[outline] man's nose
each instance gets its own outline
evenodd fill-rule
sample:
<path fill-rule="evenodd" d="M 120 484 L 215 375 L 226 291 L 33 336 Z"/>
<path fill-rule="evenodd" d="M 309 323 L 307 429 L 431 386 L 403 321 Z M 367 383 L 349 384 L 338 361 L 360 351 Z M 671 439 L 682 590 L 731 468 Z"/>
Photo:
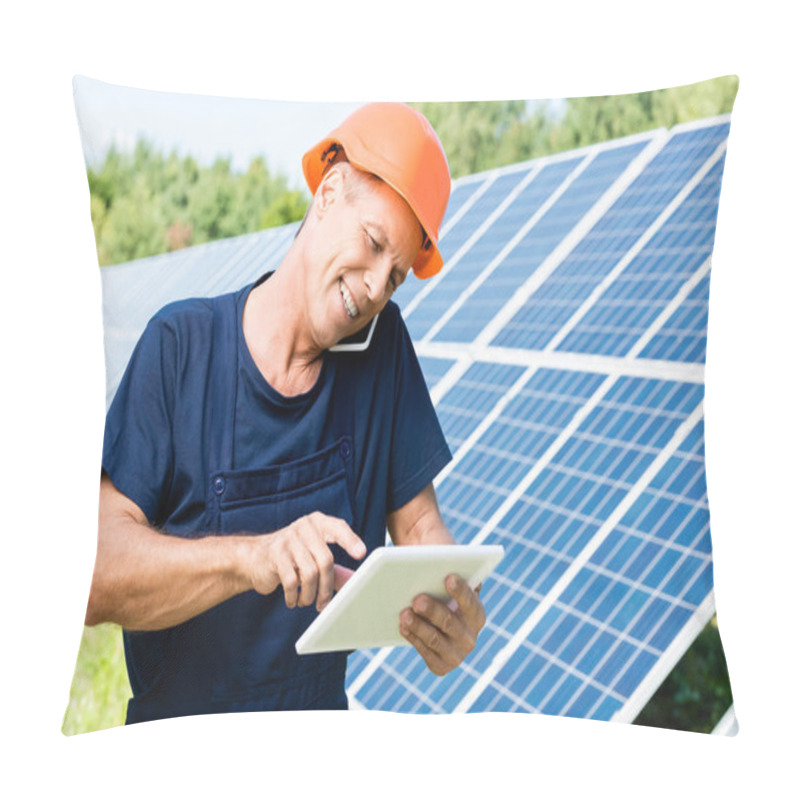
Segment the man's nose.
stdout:
<path fill-rule="evenodd" d="M 388 256 L 376 260 L 365 272 L 364 277 L 365 286 L 368 298 L 372 302 L 379 302 L 385 295 L 392 268 L 391 260 Z"/>

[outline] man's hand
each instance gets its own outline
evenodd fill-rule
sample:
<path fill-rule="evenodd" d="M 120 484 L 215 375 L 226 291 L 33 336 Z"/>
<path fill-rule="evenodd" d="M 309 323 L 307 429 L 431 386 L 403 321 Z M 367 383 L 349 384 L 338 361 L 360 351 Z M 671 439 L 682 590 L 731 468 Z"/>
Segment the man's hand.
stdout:
<path fill-rule="evenodd" d="M 400 616 L 400 632 L 418 651 L 431 671 L 438 676 L 443 676 L 459 665 L 474 648 L 478 634 L 485 624 L 485 610 L 478 596 L 463 579 L 456 575 L 449 575 L 445 582 L 445 588 L 455 602 L 454 610 L 447 605 L 424 594 L 415 597 L 410 608 L 404 609 Z"/>
<path fill-rule="evenodd" d="M 315 511 L 279 531 L 254 538 L 253 543 L 254 550 L 251 554 L 251 582 L 254 589 L 262 594 L 269 594 L 282 585 L 287 608 L 310 606 L 316 600 L 317 611 L 321 611 L 353 572 L 334 563 L 329 544 L 338 544 L 355 559 L 362 559 L 367 552 L 364 543 L 343 520 Z"/>

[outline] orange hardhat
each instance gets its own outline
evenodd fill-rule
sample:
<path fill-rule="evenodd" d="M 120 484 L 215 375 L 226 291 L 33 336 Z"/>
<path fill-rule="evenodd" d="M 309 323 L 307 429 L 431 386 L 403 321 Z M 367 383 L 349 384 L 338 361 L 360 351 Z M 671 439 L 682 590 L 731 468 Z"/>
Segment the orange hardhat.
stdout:
<path fill-rule="evenodd" d="M 302 162 L 305 178 L 313 195 L 316 191 L 326 170 L 336 159 L 341 149 L 349 162 L 357 168 L 378 176 L 404 198 L 416 216 L 425 233 L 422 247 L 413 264 L 414 273 L 420 278 L 428 278 L 438 273 L 444 263 L 438 248 L 439 229 L 449 200 L 451 181 L 446 155 L 437 135 L 422 113 L 404 104 L 384 102 L 365 105 L 351 114 L 328 136 L 304 155 Z"/>

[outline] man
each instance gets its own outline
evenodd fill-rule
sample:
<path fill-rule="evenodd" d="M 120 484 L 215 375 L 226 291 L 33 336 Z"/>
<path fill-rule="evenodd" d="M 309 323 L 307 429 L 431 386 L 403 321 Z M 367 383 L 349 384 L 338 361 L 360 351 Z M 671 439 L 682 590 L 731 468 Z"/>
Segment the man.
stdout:
<path fill-rule="evenodd" d="M 231 295 L 172 303 L 153 317 L 136 347 L 107 417 L 101 482 L 98 554 L 87 613 L 87 625 L 110 620 L 122 625 L 132 694 L 126 722 L 198 713 L 309 708 L 346 708 L 344 652 L 297 657 L 294 642 L 366 553 L 382 544 L 386 526 L 396 545 L 452 543 L 437 506 L 432 480 L 450 457 L 402 319 L 390 296 L 413 268 L 419 278 L 435 274 L 443 264 L 436 242 L 449 195 L 450 177 L 443 149 L 431 126 L 419 112 L 400 104 L 371 104 L 360 109 L 304 157 L 304 172 L 314 199 L 293 245 L 275 272 Z M 401 613 L 398 627 L 433 672 L 441 676 L 457 666 L 472 649 L 486 616 L 477 594 L 455 575 L 445 582 L 456 610 L 423 594 Z M 380 312 L 371 342 L 362 353 L 333 352 L 331 347 L 364 329 Z"/>

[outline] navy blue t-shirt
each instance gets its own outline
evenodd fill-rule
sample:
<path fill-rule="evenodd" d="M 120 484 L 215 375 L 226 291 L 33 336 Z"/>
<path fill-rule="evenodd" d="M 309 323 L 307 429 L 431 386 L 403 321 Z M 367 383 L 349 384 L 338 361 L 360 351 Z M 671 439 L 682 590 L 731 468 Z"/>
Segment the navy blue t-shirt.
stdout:
<path fill-rule="evenodd" d="M 390 302 L 381 313 L 369 348 L 363 353 L 325 353 L 319 377 L 308 393 L 286 398 L 268 384 L 250 356 L 242 330 L 243 305 L 254 284 L 225 297 L 179 301 L 165 307 L 152 318 L 137 345 L 107 415 L 102 466 L 116 487 L 140 507 L 151 525 L 171 534 L 190 538 L 217 533 L 265 533 L 289 523 L 296 516 L 314 509 L 346 518 L 370 551 L 384 544 L 386 516 L 418 495 L 451 458 L 405 325 L 396 304 Z M 206 643 L 230 623 L 213 622 L 214 610 L 167 631 L 126 634 L 126 657 L 135 699 L 193 691 L 176 713 L 208 712 L 200 698 L 219 689 L 220 679 L 204 672 L 203 659 L 180 652 L 194 641 Z M 276 625 L 304 628 L 313 609 L 296 610 L 276 624 L 274 614 L 285 614 L 270 595 L 272 617 L 266 627 L 245 632 L 230 659 L 237 669 L 243 647 L 254 650 L 248 675 L 217 692 L 221 698 L 246 693 L 242 685 L 314 669 L 314 658 L 258 651 L 257 641 L 274 635 Z M 298 633 L 293 629 L 274 641 L 273 649 L 289 650 Z M 334 548 L 336 562 L 357 567 L 339 548 Z M 149 708 L 134 717 L 162 716 Z M 165 675 L 168 662 L 181 680 Z M 217 710 L 238 710 L 226 700 Z M 266 602 L 260 595 L 246 602 L 255 603 Z M 237 611 L 234 619 L 253 612 Z M 234 606 L 243 596 L 225 602 Z"/>
<path fill-rule="evenodd" d="M 360 353 L 325 353 L 320 375 L 310 392 L 285 398 L 269 385 L 256 366 L 245 343 L 241 323 L 245 300 L 255 283 L 235 292 L 237 343 L 229 357 L 237 359 L 236 411 L 233 426 L 235 469 L 255 469 L 304 458 L 332 444 L 343 432 L 332 429 L 331 418 L 338 403 L 350 405 L 354 455 L 354 507 L 359 534 L 373 547 L 383 543 L 386 515 L 414 498 L 452 458 L 434 410 L 410 337 L 397 306 L 390 301 L 381 313 L 369 349 Z M 200 527 L 206 500 L 206 471 L 214 467 L 209 463 L 207 422 L 212 384 L 219 379 L 210 372 L 212 344 L 212 299 L 191 299 L 168 304 L 151 319 L 137 345 L 106 417 L 102 465 L 116 487 L 139 506 L 151 524 L 169 532 L 189 536 L 204 532 Z"/>

